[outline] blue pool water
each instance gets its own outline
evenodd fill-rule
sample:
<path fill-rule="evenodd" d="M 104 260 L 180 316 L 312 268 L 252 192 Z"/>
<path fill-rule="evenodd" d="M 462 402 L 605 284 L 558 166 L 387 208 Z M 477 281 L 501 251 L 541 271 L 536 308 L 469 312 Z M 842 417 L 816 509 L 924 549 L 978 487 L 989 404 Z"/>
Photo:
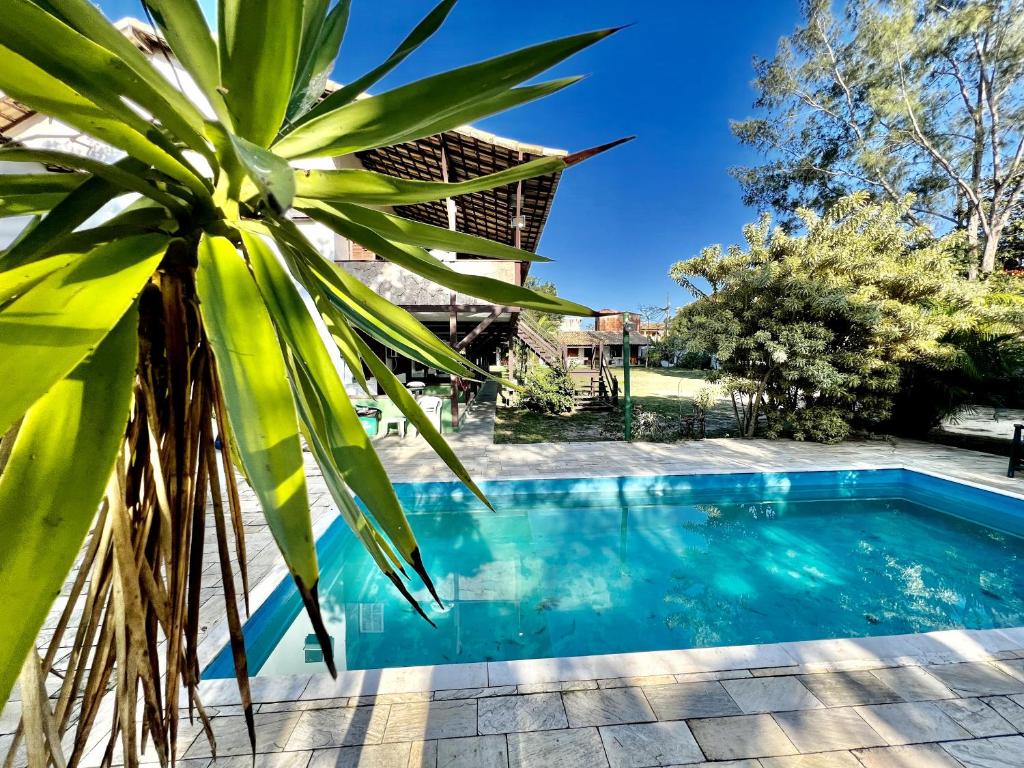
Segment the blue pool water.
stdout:
<path fill-rule="evenodd" d="M 954 628 L 993 628 L 1024 625 L 1024 501 L 905 470 L 862 471 L 708 475 L 497 482 L 483 484 L 497 511 L 488 511 L 458 484 L 432 483 L 397 486 L 445 608 L 435 606 L 415 576 L 411 586 L 438 628 L 418 618 L 338 519 L 320 541 L 321 566 L 320 599 L 340 670 L 549 657 L 905 633 Z M 291 582 L 285 580 L 245 626 L 251 668 L 260 675 L 313 673 L 325 669 L 315 648 L 306 645 L 311 629 Z M 226 650 L 209 666 L 206 677 L 231 677 L 231 654 Z"/>

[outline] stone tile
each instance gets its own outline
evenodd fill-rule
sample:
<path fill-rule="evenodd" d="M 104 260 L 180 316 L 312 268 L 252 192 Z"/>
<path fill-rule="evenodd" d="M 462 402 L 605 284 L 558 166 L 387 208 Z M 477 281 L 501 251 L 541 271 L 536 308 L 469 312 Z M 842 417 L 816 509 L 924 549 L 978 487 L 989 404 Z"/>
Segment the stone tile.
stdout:
<path fill-rule="evenodd" d="M 410 746 L 410 754 L 406 768 L 436 768 L 437 764 L 437 741 L 426 741 L 422 742 L 412 742 Z"/>
<path fill-rule="evenodd" d="M 482 734 L 493 734 L 557 729 L 569 727 L 560 693 L 542 693 L 520 696 L 487 698 L 479 701 L 478 731 Z"/>
<path fill-rule="evenodd" d="M 920 744 L 874 748 L 863 750 L 857 750 L 855 754 L 865 768 L 963 768 L 961 764 L 955 760 L 937 744 Z"/>
<path fill-rule="evenodd" d="M 583 728 L 579 729 L 548 731 L 525 733 L 510 733 L 507 737 L 509 764 L 510 768 L 551 768 L 555 766 L 597 768 L 609 768 L 602 741 L 596 728 Z"/>
<path fill-rule="evenodd" d="M 901 701 L 899 695 L 885 684 L 871 671 L 852 671 L 847 672 L 800 676 L 800 680 L 820 700 L 827 706 L 832 707 L 891 703 Z"/>
<path fill-rule="evenodd" d="M 316 750 L 307 768 L 404 768 L 408 765 L 412 745 L 408 743 L 366 745 Z M 214 768 L 220 768 L 218 763 Z"/>
<path fill-rule="evenodd" d="M 0 711 L 0 735 L 12 734 L 16 731 L 21 718 L 21 706 L 20 702 L 6 702 Z"/>
<path fill-rule="evenodd" d="M 503 735 L 489 735 L 464 738 L 442 739 L 437 742 L 437 768 L 508 768 L 508 758 L 506 740 Z"/>
<path fill-rule="evenodd" d="M 925 669 L 921 667 L 909 666 L 907 667 L 895 667 L 872 670 L 871 674 L 877 678 L 904 701 L 921 701 L 956 698 L 956 695 Z"/>
<path fill-rule="evenodd" d="M 1024 693 L 1024 683 L 986 663 L 959 663 L 928 667 L 928 671 L 934 675 L 954 692 L 964 697 L 977 696 L 1006 695 Z"/>
<path fill-rule="evenodd" d="M 377 706 L 404 703 L 409 703 L 426 702 L 432 700 L 432 693 L 429 691 L 415 692 L 391 693 L 355 696 L 350 699 L 350 706 Z"/>
<path fill-rule="evenodd" d="M 275 713 L 266 715 L 258 714 L 254 715 L 257 753 L 276 752 L 283 750 L 299 718 L 296 713 Z M 251 747 L 244 717 L 240 716 L 214 717 L 211 722 L 215 737 L 218 756 L 247 755 L 251 754 Z M 186 752 L 182 755 L 185 759 L 207 757 L 212 755 L 208 739 L 204 736 L 196 739 Z"/>
<path fill-rule="evenodd" d="M 998 713 L 1020 733 L 1024 733 L 1024 708 L 1007 697 L 991 697 L 982 699 L 982 700 Z"/>
<path fill-rule="evenodd" d="M 745 714 L 754 714 L 781 711 L 822 708 L 822 704 L 796 677 L 771 677 L 722 681 L 722 684 Z"/>
<path fill-rule="evenodd" d="M 770 715 L 762 714 L 731 717 L 693 720 L 689 722 L 690 728 L 706 758 L 713 761 L 769 756 L 789 755 L 796 754 L 798 750 Z"/>
<path fill-rule="evenodd" d="M 264 703 L 259 706 L 259 713 L 292 712 L 311 710 L 337 708 L 349 706 L 350 699 L 346 697 L 341 698 Z"/>
<path fill-rule="evenodd" d="M 502 696 L 515 695 L 517 691 L 515 686 L 502 686 L 496 687 L 465 689 L 443 690 L 434 692 L 432 699 L 436 701 L 462 699 L 484 698 L 495 696 Z"/>
<path fill-rule="evenodd" d="M 790 665 L 778 667 L 768 667 L 750 670 L 753 677 L 771 677 L 793 675 L 801 671 L 801 665 Z"/>
<path fill-rule="evenodd" d="M 897 745 L 968 738 L 969 733 L 931 702 L 913 702 L 876 705 L 855 708 L 857 712 L 891 745 Z"/>
<path fill-rule="evenodd" d="M 587 690 L 592 690 L 599 687 L 596 680 L 577 680 L 573 681 L 560 682 L 560 690 L 564 692 L 566 691 Z"/>
<path fill-rule="evenodd" d="M 548 682 L 546 683 L 540 683 L 524 684 L 515 686 L 516 692 L 521 695 L 540 693 L 561 692 L 563 683 L 559 682 Z M 595 680 L 593 687 L 598 687 Z"/>
<path fill-rule="evenodd" d="M 980 699 L 971 698 L 939 701 L 935 704 L 950 717 L 974 736 L 981 738 L 1016 734 L 1017 730 L 993 709 Z"/>
<path fill-rule="evenodd" d="M 392 704 L 383 738 L 384 742 L 443 739 L 477 735 L 477 700 L 455 700 L 423 703 Z"/>
<path fill-rule="evenodd" d="M 750 670 L 728 670 L 717 672 L 701 672 L 676 674 L 675 677 L 676 682 L 681 683 L 702 682 L 753 677 Z"/>
<path fill-rule="evenodd" d="M 686 768 L 762 768 L 762 762 L 752 759 L 743 759 L 745 760 L 704 762 L 686 765 Z"/>
<path fill-rule="evenodd" d="M 659 722 L 601 727 L 600 733 L 611 768 L 645 768 L 649 766 L 667 766 L 702 761 L 704 757 L 686 724 L 682 722 Z"/>
<path fill-rule="evenodd" d="M 708 682 L 684 683 L 646 687 L 643 690 L 657 718 L 662 721 L 735 715 L 744 713 L 719 681 Z"/>
<path fill-rule="evenodd" d="M 596 680 L 580 680 L 576 681 L 540 683 L 525 684 L 517 686 L 517 692 L 520 694 L 526 694 L 567 691 L 574 690 L 590 690 L 599 688 Z"/>
<path fill-rule="evenodd" d="M 296 752 L 281 752 L 260 754 L 255 756 L 255 762 L 252 755 L 240 755 L 232 757 L 221 757 L 212 762 L 203 760 L 209 765 L 219 768 L 306 768 L 314 752 L 308 751 L 298 751 Z M 188 764 L 196 761 L 181 761 L 177 763 L 185 768 L 194 768 Z"/>
<path fill-rule="evenodd" d="M 1010 736 L 977 740 L 946 743 L 941 746 L 967 768 L 1019 768 L 1024 762 L 1024 736 Z"/>
<path fill-rule="evenodd" d="M 774 718 L 795 746 L 803 753 L 825 752 L 879 746 L 887 743 L 853 708 L 840 708 L 829 710 L 808 710 L 791 712 L 775 713 Z"/>
<path fill-rule="evenodd" d="M 671 684 L 676 682 L 674 675 L 668 674 L 664 675 L 640 676 L 615 678 L 598 680 L 597 683 L 599 688 L 611 688 L 634 687 L 661 685 Z"/>
<path fill-rule="evenodd" d="M 641 688 L 621 688 L 566 692 L 562 695 L 569 726 L 573 728 L 589 726 L 610 725 L 651 721 L 656 719 L 652 710 Z"/>
<path fill-rule="evenodd" d="M 832 752 L 790 756 L 762 758 L 760 762 L 763 768 L 862 768 L 861 764 L 850 751 L 834 751 Z"/>
<path fill-rule="evenodd" d="M 1015 660 L 1002 660 L 995 663 L 994 666 L 1019 680 L 1024 681 L 1024 659 L 1017 659 Z"/>
<path fill-rule="evenodd" d="M 380 743 L 384 734 L 385 725 L 388 721 L 388 707 L 364 707 L 312 710 L 301 713 L 293 731 L 287 742 L 286 749 L 292 750 L 313 749 Z M 411 741 L 414 737 L 405 740 Z"/>

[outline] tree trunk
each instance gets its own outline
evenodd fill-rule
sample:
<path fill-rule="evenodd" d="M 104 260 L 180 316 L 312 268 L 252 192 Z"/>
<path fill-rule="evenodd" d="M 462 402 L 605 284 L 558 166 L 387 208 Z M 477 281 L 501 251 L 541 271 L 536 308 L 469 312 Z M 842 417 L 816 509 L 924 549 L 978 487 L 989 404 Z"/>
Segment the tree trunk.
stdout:
<path fill-rule="evenodd" d="M 969 279 L 973 280 L 977 279 L 979 266 L 983 261 L 983 257 L 979 239 L 980 218 L 977 208 L 968 202 L 970 210 L 967 223 L 967 236 L 969 251 L 971 255 L 971 262 L 969 268 Z"/>
<path fill-rule="evenodd" d="M 993 222 L 990 235 L 986 240 L 981 261 L 981 272 L 986 275 L 991 273 L 995 269 L 996 259 L 1003 228 L 1001 224 L 997 222 Z"/>

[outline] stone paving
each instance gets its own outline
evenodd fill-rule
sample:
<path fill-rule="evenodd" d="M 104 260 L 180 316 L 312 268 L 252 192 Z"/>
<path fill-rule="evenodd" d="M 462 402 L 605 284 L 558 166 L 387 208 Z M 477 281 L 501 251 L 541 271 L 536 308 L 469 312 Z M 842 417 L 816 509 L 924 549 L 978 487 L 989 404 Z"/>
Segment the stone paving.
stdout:
<path fill-rule="evenodd" d="M 632 668 L 625 656 L 461 666 L 465 668 L 363 675 L 351 690 L 322 677 L 254 679 L 258 741 L 255 768 L 329 768 L 333 766 L 476 768 L 719 766 L 723 768 L 1021 768 L 1024 758 L 1024 629 L 985 632 L 933 633 L 926 635 L 664 653 L 656 670 L 640 664 L 626 676 L 609 672 Z M 720 440 L 664 445 L 608 443 L 513 446 L 491 444 L 492 404 L 473 406 L 467 428 L 451 442 L 478 479 L 882 467 L 908 467 L 1011 492 L 1024 492 L 1024 480 L 1004 478 L 1004 459 L 931 444 L 885 441 L 826 446 L 788 442 Z M 218 766 L 253 766 L 240 709 L 223 686 L 203 687 L 216 734 Z M 250 490 L 244 490 L 253 607 L 258 606 L 281 580 L 281 562 Z M 380 452 L 396 481 L 443 480 L 452 476 L 417 438 L 380 440 Z M 207 554 L 201 655 L 208 660 L 223 644 L 224 607 L 214 555 Z M 190 768 L 208 768 L 215 760 L 200 727 L 184 722 L 178 744 L 179 763 Z M 310 464 L 309 487 L 317 533 L 324 531 L 336 514 L 323 480 Z M 0 714 L 0 755 L 5 754 L 20 713 L 17 692 Z M 87 767 L 99 764 L 101 748 L 96 746 L 82 764 Z M 39 638 L 46 642 L 55 624 L 55 613 Z"/>
<path fill-rule="evenodd" d="M 326 700 L 262 702 L 257 709 L 257 768 L 327 768 L 331 766 L 370 766 L 377 768 L 543 768 L 561 766 L 632 768 L 681 765 L 732 768 L 1020 768 L 1024 757 L 1024 650 L 998 652 L 985 661 L 922 665 L 909 658 L 882 660 L 854 671 L 834 671 L 834 664 L 805 664 L 783 668 L 734 669 L 712 674 L 576 681 L 570 684 L 529 685 L 360 696 Z M 244 721 L 236 704 L 212 709 L 219 765 L 250 760 Z M 192 727 L 181 749 L 187 768 L 206 768 L 213 763 L 205 736 Z"/>

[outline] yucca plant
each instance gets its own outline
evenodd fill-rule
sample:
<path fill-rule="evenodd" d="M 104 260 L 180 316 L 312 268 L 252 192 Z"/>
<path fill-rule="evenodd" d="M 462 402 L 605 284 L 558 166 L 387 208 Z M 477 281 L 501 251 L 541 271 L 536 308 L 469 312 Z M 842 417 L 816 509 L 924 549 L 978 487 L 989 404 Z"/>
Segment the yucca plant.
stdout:
<path fill-rule="evenodd" d="M 296 171 L 294 160 L 336 156 L 423 138 L 562 90 L 578 78 L 521 85 L 614 30 L 598 31 L 545 43 L 365 98 L 363 94 L 437 30 L 455 3 L 442 1 L 379 68 L 323 97 L 346 25 L 349 0 L 219 0 L 217 35 L 212 35 L 195 0 L 145 0 L 145 7 L 175 58 L 209 104 L 193 103 L 87 0 L 5 0 L 0 25 L 0 91 L 124 153 L 111 164 L 55 150 L 9 145 L 0 151 L 0 163 L 37 163 L 63 171 L 0 175 L 0 216 L 36 214 L 35 220 L 0 257 L 0 605 L 0 702 L 22 675 L 24 739 L 33 765 L 65 765 L 60 746 L 72 733 L 69 766 L 79 762 L 104 695 L 117 695 L 106 758 L 121 744 L 126 763 L 135 764 L 141 741 L 151 740 L 162 762 L 174 761 L 179 707 L 204 713 L 198 697 L 198 607 L 204 546 L 217 547 L 238 681 L 253 739 L 245 656 L 232 562 L 236 559 L 243 591 L 248 589 L 236 469 L 253 488 L 310 616 L 332 674 L 335 668 L 317 602 L 318 569 L 303 470 L 303 443 L 321 468 L 340 513 L 381 569 L 415 606 L 404 581 L 408 567 L 434 592 L 403 509 L 349 399 L 327 345 L 333 343 L 360 384 L 369 371 L 461 481 L 484 498 L 442 436 L 367 343 L 371 339 L 425 365 L 471 379 L 487 375 L 416 320 L 319 255 L 286 214 L 295 209 L 402 267 L 451 289 L 500 304 L 568 314 L 591 314 L 587 307 L 496 280 L 459 274 L 427 253 L 432 247 L 498 259 L 536 260 L 532 253 L 384 213 L 380 207 L 440 200 L 562 170 L 601 149 L 531 161 L 492 175 L 452 184 L 406 181 L 362 170 Z M 50 703 L 44 685 L 76 604 L 84 606 L 58 695 Z M 40 657 L 34 641 L 78 554 L 82 554 L 55 637 Z M 117 216 L 82 228 L 105 203 L 130 192 L 138 199 Z M 207 513 L 211 506 L 214 530 L 207 541 Z"/>

